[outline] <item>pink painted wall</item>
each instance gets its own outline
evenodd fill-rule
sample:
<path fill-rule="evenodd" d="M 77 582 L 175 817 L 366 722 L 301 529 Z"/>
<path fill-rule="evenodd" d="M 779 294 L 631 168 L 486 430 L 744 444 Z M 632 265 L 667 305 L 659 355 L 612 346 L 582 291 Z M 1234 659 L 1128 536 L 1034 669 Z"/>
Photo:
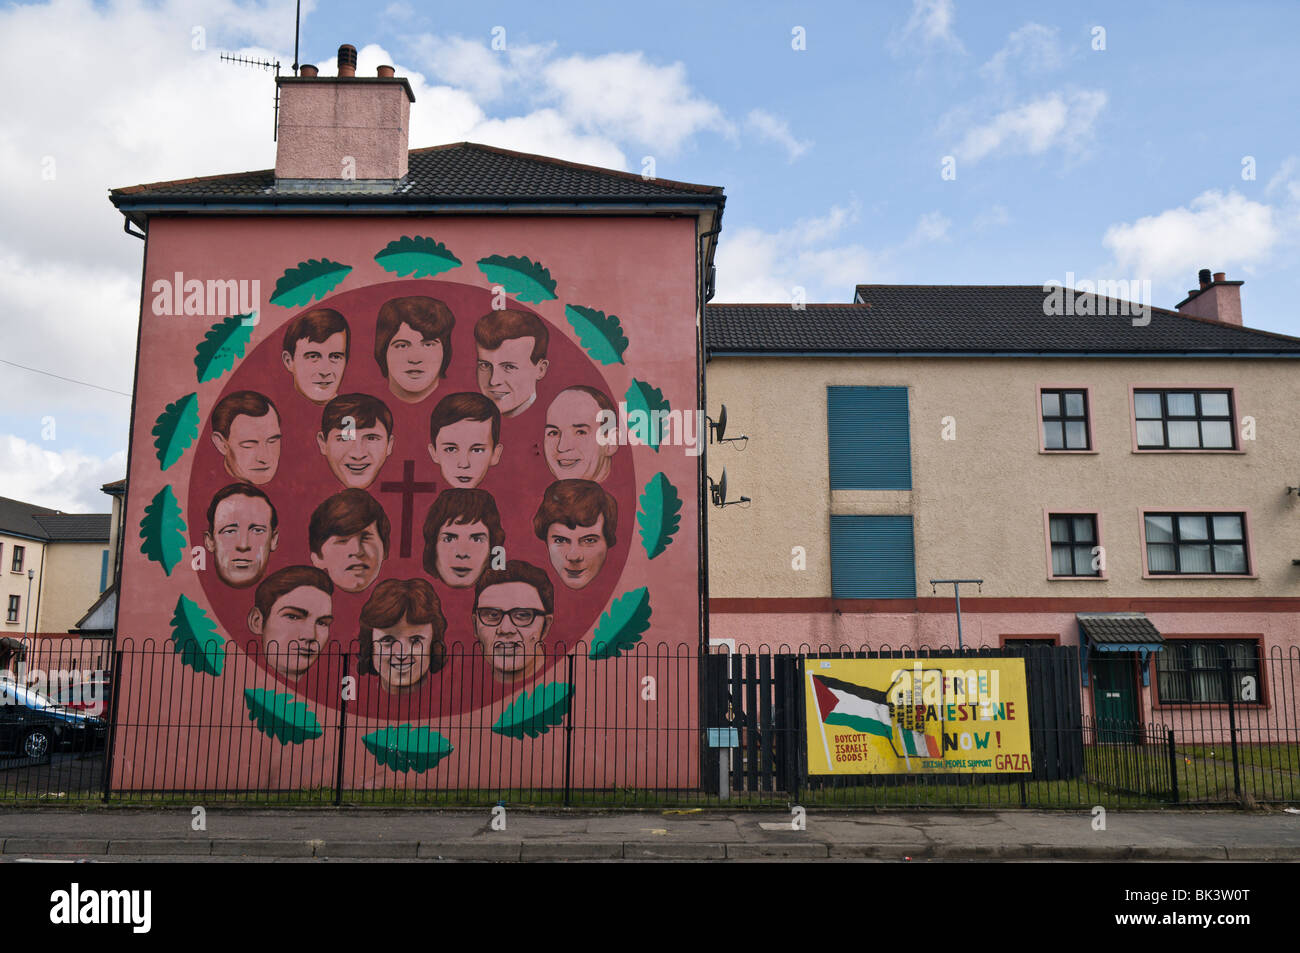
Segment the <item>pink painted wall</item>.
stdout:
<path fill-rule="evenodd" d="M 503 688 L 490 679 L 472 630 L 472 593 L 431 580 L 421 567 L 423 517 L 436 494 L 415 496 L 411 556 L 389 554 L 376 580 L 422 578 L 432 583 L 447 618 L 450 662 L 406 697 L 389 696 L 372 676 L 358 678 L 358 696 L 348 703 L 345 786 L 466 788 L 561 785 L 564 730 L 556 728 L 534 739 L 503 737 L 489 728 L 523 690 L 568 679 L 564 652 L 590 640 L 598 620 L 618 597 L 646 586 L 652 610 L 649 627 L 632 657 L 589 661 L 582 647 L 573 671 L 574 779 L 588 786 L 694 786 L 698 768 L 694 733 L 677 731 L 695 711 L 696 671 L 678 657 L 698 646 L 697 457 L 678 446 L 621 446 L 603 488 L 618 501 L 618 537 L 597 580 L 578 592 L 562 586 L 531 521 L 550 476 L 542 451 L 546 407 L 560 390 L 577 382 L 599 386 L 619 403 L 635 378 L 659 388 L 675 410 L 697 408 L 695 229 L 689 218 L 234 218 L 154 219 L 147 247 L 117 639 L 124 652 L 112 778 L 117 789 L 297 789 L 330 786 L 337 772 L 341 652 L 351 652 L 349 673 L 355 675 L 359 612 L 374 587 L 357 594 L 335 591 L 328 649 L 302 677 L 290 680 L 267 669 L 246 621 L 256 588 L 229 588 L 212 571 L 191 569 L 191 547 L 203 546 L 207 501 L 231 480 L 211 439 L 210 412 L 223 395 L 243 388 L 270 397 L 282 419 L 280 467 L 264 489 L 278 510 L 280 539 L 267 571 L 308 564 L 307 521 L 321 499 L 341 489 L 314 445 L 322 408 L 298 393 L 279 359 L 284 326 L 302 311 L 330 306 L 346 316 L 351 332 L 351 351 L 338 394 L 362 392 L 383 400 L 394 415 L 394 450 L 368 492 L 382 504 L 392 524 L 391 551 L 400 545 L 401 496 L 379 490 L 379 481 L 401 480 L 404 461 L 413 460 L 416 480 L 446 486 L 427 452 L 429 412 L 447 392 L 477 392 L 473 324 L 492 307 L 493 284 L 475 264 L 486 256 L 526 256 L 545 266 L 556 283 L 556 298 L 534 303 L 507 297 L 506 306 L 540 316 L 551 334 L 550 365 L 533 407 L 501 423 L 502 462 L 482 482 L 501 510 L 507 556 L 543 568 L 555 584 L 556 615 L 545 672 Z M 428 295 L 446 302 L 456 317 L 447 379 L 422 403 L 407 405 L 392 397 L 372 355 L 377 309 L 389 297 Z M 197 382 L 195 347 L 226 314 L 171 316 L 153 314 L 154 282 L 186 278 L 260 281 L 261 313 L 242 356 L 219 379 Z M 398 772 L 380 765 L 358 740 L 368 732 L 404 724 L 433 727 L 454 745 L 453 753 L 427 772 Z M 320 737 L 290 744 L 269 738 L 251 723 L 242 693 L 249 687 L 289 693 L 308 706 L 322 730 Z M 198 672 L 181 662 L 169 637 L 179 596 L 193 600 L 228 641 L 221 675 Z M 654 474 L 662 472 L 681 494 L 681 526 L 665 551 L 651 560 L 637 531 L 638 500 Z M 186 526 L 183 558 L 169 572 L 142 552 L 141 524 L 147 506 L 166 485 L 178 499 Z M 402 278 L 383 269 L 374 256 L 401 236 L 431 236 L 463 262 L 434 278 Z M 353 267 L 339 285 L 310 303 L 283 307 L 268 302 L 282 274 L 309 259 L 327 259 Z M 569 303 L 617 315 L 629 342 L 620 364 L 591 360 L 564 314 Z M 151 432 L 166 405 L 196 393 L 200 431 L 178 461 L 162 470 Z M 646 675 L 656 679 L 653 699 L 642 692 Z"/>

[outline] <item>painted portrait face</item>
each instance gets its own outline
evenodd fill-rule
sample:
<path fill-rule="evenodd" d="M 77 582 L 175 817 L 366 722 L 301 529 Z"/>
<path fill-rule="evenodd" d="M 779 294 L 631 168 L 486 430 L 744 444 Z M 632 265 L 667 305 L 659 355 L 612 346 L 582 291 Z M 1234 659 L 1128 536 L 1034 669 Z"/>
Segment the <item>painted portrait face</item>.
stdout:
<path fill-rule="evenodd" d="M 498 348 L 491 350 L 477 345 L 477 375 L 479 391 L 494 401 L 503 416 L 514 416 L 526 410 L 536 398 L 536 385 L 546 374 L 549 362 L 544 358 L 534 365 L 530 359 L 534 344 L 534 337 L 507 338 Z"/>
<path fill-rule="evenodd" d="M 444 480 L 453 488 L 476 488 L 485 477 L 489 467 L 499 463 L 502 453 L 502 445 L 492 443 L 491 420 L 476 421 L 466 419 L 441 427 L 438 431 L 435 444 L 429 446 L 430 456 L 441 470 Z"/>
<path fill-rule="evenodd" d="M 282 674 L 292 678 L 304 674 L 317 659 L 329 638 L 330 626 L 333 620 L 330 595 L 312 586 L 301 586 L 283 595 L 273 604 L 268 617 L 264 618 L 256 607 L 249 612 L 249 629 L 261 637 L 268 664 Z"/>
<path fill-rule="evenodd" d="M 408 324 L 402 322 L 387 346 L 386 357 L 389 385 L 392 393 L 404 402 L 415 402 L 423 399 L 435 390 L 440 382 L 440 375 L 444 354 L 443 345 L 441 339 L 426 339 Z"/>
<path fill-rule="evenodd" d="M 317 444 L 320 451 L 325 457 L 332 473 L 346 488 L 368 488 L 375 480 L 393 448 L 393 438 L 381 423 L 377 421 L 374 426 L 367 428 L 358 428 L 349 434 L 341 429 L 331 430 L 327 437 L 317 433 Z"/>
<path fill-rule="evenodd" d="M 439 579 L 449 586 L 457 588 L 469 587 L 474 585 L 486 567 L 490 553 L 490 538 L 488 529 L 484 523 L 476 521 L 469 523 L 447 522 L 439 530 L 435 545 L 435 568 Z"/>
<path fill-rule="evenodd" d="M 372 522 L 359 533 L 349 536 L 331 536 L 323 543 L 321 554 L 311 553 L 310 558 L 313 565 L 327 573 L 333 583 L 343 591 L 353 593 L 362 591 L 372 584 L 379 572 L 385 556 L 383 543 L 376 524 Z"/>
<path fill-rule="evenodd" d="M 267 484 L 274 476 L 278 467 L 281 445 L 280 421 L 276 411 L 272 409 L 260 418 L 242 413 L 231 420 L 228 438 L 214 431 L 211 436 L 215 446 L 225 459 L 225 468 L 228 474 L 237 480 L 259 485 Z"/>
<path fill-rule="evenodd" d="M 214 510 L 213 529 L 204 534 L 205 547 L 213 554 L 217 575 L 224 583 L 235 588 L 246 588 L 258 582 L 265 573 L 270 554 L 278 546 L 278 531 L 271 528 L 271 505 L 264 499 L 236 493 L 220 501 Z"/>
<path fill-rule="evenodd" d="M 372 660 L 384 690 L 392 692 L 407 689 L 419 683 L 429 671 L 433 644 L 433 623 L 409 624 L 404 617 L 401 622 L 386 628 L 374 628 L 372 635 Z"/>
<path fill-rule="evenodd" d="M 282 350 L 282 362 L 293 377 L 295 389 L 306 398 L 317 404 L 323 404 L 336 397 L 345 370 L 347 342 L 345 333 L 341 331 L 330 336 L 322 343 L 311 342 L 303 338 L 296 341 L 294 355 Z"/>
<path fill-rule="evenodd" d="M 544 452 L 549 469 L 556 479 L 580 479 L 601 482 L 608 476 L 617 444 L 602 445 L 597 439 L 599 406 L 589 394 L 575 390 L 566 390 L 557 395 L 548 408 L 544 433 Z"/>
<path fill-rule="evenodd" d="M 553 523 L 548 527 L 546 540 L 551 563 L 562 583 L 568 588 L 578 590 L 587 586 L 601 570 L 608 554 L 608 547 L 604 533 L 604 515 L 598 515 L 594 525 L 572 529 L 559 522 Z"/>
<path fill-rule="evenodd" d="M 489 586 L 479 595 L 474 612 L 474 620 L 476 637 L 495 674 L 507 680 L 530 677 L 544 663 L 543 641 L 553 618 L 544 614 L 541 598 L 533 586 L 525 582 L 509 582 Z M 531 613 L 532 618 L 526 622 L 520 620 Z"/>

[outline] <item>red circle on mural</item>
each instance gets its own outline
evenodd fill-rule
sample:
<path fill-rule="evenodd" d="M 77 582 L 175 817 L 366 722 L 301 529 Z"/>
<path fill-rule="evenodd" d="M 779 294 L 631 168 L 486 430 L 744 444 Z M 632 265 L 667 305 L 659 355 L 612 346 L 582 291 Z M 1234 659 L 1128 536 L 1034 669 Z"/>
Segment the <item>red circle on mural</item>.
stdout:
<path fill-rule="evenodd" d="M 546 664 L 527 681 L 501 679 L 484 656 L 473 631 L 474 588 L 452 588 L 425 571 L 423 526 L 427 510 L 447 484 L 428 451 L 430 414 L 440 399 L 456 392 L 479 393 L 474 323 L 494 309 L 491 291 L 458 283 L 425 279 L 381 283 L 331 296 L 300 311 L 330 308 L 346 317 L 350 336 L 346 366 L 336 394 L 368 394 L 382 401 L 393 415 L 393 450 L 366 491 L 380 503 L 392 526 L 388 550 L 372 583 L 356 594 L 334 588 L 329 640 L 319 658 L 297 679 L 276 675 L 299 699 L 330 708 L 339 707 L 345 675 L 355 675 L 355 701 L 348 697 L 348 708 L 373 718 L 400 720 L 456 715 L 513 694 L 544 677 L 578 640 L 587 640 L 621 575 L 635 532 L 636 484 L 631 451 L 622 447 L 613 456 L 609 474 L 600 484 L 617 502 L 616 538 L 598 575 L 582 589 L 570 589 L 559 580 L 545 542 L 535 535 L 533 521 L 546 488 L 555 481 L 543 453 L 547 407 L 561 390 L 578 384 L 600 389 L 616 403 L 620 398 L 582 349 L 548 321 L 547 371 L 536 386 L 537 400 L 519 415 L 501 419 L 501 458 L 479 485 L 495 499 L 505 536 L 505 556 L 543 569 L 554 586 L 554 621 L 546 640 Z M 260 580 L 286 567 L 312 565 L 307 529 L 316 506 L 343 489 L 317 445 L 323 407 L 299 393 L 282 359 L 284 322 L 240 362 L 204 421 L 189 489 L 186 517 L 191 546 L 205 546 L 210 501 L 219 490 L 235 482 L 213 440 L 212 410 L 227 394 L 247 390 L 262 394 L 274 404 L 280 418 L 280 454 L 273 478 L 260 486 L 276 508 L 277 542 Z M 389 694 L 376 676 L 357 673 L 361 609 L 381 581 L 411 579 L 431 582 L 447 622 L 445 664 L 424 676 L 407 694 Z M 374 355 L 377 317 L 383 303 L 404 296 L 428 296 L 446 304 L 455 318 L 447 373 L 434 391 L 416 404 L 394 397 Z M 235 588 L 221 581 L 209 553 L 208 570 L 198 573 L 213 614 L 227 637 L 269 672 L 259 638 L 248 627 L 257 587 Z M 509 309 L 537 314 L 525 306 L 510 301 Z"/>

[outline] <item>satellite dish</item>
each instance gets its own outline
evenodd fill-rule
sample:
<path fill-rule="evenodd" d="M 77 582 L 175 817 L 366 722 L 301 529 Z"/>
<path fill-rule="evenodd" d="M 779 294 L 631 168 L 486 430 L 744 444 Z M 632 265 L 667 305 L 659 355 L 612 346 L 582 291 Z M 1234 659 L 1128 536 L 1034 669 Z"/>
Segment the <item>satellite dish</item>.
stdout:
<path fill-rule="evenodd" d="M 719 505 L 725 505 L 727 498 L 727 477 L 725 468 L 724 468 L 718 487 Z"/>
<path fill-rule="evenodd" d="M 724 439 L 727 421 L 727 410 L 725 404 L 722 404 L 718 420 L 716 424 L 716 435 L 715 439 L 720 442 Z"/>

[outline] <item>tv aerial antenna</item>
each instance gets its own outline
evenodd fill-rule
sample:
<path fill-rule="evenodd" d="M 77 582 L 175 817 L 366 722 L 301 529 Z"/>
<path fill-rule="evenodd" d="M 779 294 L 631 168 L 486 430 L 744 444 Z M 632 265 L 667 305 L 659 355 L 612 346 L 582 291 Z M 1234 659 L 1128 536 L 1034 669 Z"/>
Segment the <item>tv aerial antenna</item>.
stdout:
<path fill-rule="evenodd" d="M 223 62 L 264 69 L 273 70 L 278 80 L 282 64 L 278 59 L 274 60 L 258 59 L 222 53 L 219 58 Z M 291 68 L 296 77 L 299 72 L 299 47 L 301 0 L 297 0 L 295 14 L 294 61 Z M 279 85 L 277 82 L 274 99 L 273 118 L 273 141 L 277 140 L 278 129 Z"/>

